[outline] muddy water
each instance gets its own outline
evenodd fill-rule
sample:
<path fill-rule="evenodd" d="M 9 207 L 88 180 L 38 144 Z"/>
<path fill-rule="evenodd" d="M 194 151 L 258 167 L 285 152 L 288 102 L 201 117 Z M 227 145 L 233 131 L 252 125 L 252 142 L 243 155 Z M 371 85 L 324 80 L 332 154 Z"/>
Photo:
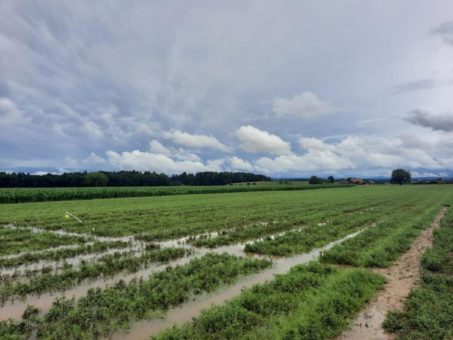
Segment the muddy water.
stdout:
<path fill-rule="evenodd" d="M 97 279 L 87 281 L 78 286 L 62 292 L 46 293 L 39 296 L 27 296 L 25 299 L 13 301 L 7 301 L 4 305 L 0 307 L 0 320 L 5 320 L 9 318 L 20 319 L 27 305 L 33 305 L 39 309 L 41 313 L 46 313 L 50 308 L 54 300 L 58 297 L 62 297 L 64 296 L 68 298 L 75 297 L 76 299 L 86 295 L 89 289 L 98 288 L 105 288 L 114 284 L 120 280 L 124 281 L 127 283 L 135 278 L 146 277 L 155 272 L 162 271 L 168 266 L 184 265 L 194 258 L 203 256 L 207 252 L 200 251 L 187 257 L 181 258 L 171 262 L 168 264 L 155 264 L 137 272 L 133 273 L 120 273 L 111 277 L 104 277 Z"/>
<path fill-rule="evenodd" d="M 221 304 L 230 299 L 239 295 L 244 288 L 248 288 L 256 284 L 263 283 L 273 279 L 276 274 L 282 274 L 288 272 L 290 268 L 298 264 L 306 263 L 319 257 L 322 252 L 330 249 L 335 245 L 355 236 L 362 231 L 358 231 L 345 237 L 332 242 L 321 248 L 315 249 L 308 253 L 286 258 L 282 258 L 276 259 L 272 267 L 259 273 L 244 277 L 240 281 L 235 284 L 219 290 L 210 294 L 206 294 L 199 296 L 192 301 L 184 304 L 181 307 L 169 310 L 163 319 L 157 319 L 141 321 L 134 323 L 129 331 L 120 331 L 107 338 L 111 340 L 129 339 L 132 340 L 149 339 L 150 335 L 155 335 L 165 329 L 174 325 L 181 325 L 189 321 L 194 317 L 200 314 L 202 310 L 208 308 L 212 305 Z"/>
<path fill-rule="evenodd" d="M 113 254 L 118 253 L 123 254 L 130 253 L 136 256 L 141 256 L 145 248 L 137 248 L 131 247 L 129 248 L 112 248 L 102 252 L 96 253 L 87 254 L 79 255 L 72 257 L 68 258 L 64 258 L 57 261 L 49 260 L 43 260 L 10 268 L 0 268 L 0 273 L 4 275 L 11 275 L 14 273 L 24 273 L 31 270 L 38 271 L 46 267 L 51 267 L 55 268 L 54 273 L 63 268 L 63 264 L 66 263 L 70 265 L 74 268 L 78 268 L 82 261 L 89 262 L 93 262 L 104 256 Z"/>
<path fill-rule="evenodd" d="M 88 290 L 94 288 L 104 288 L 121 280 L 128 282 L 135 278 L 146 277 L 155 272 L 162 270 L 166 267 L 186 264 L 194 258 L 201 257 L 209 253 L 227 253 L 231 255 L 264 258 L 270 257 L 256 254 L 248 254 L 244 252 L 244 243 L 240 243 L 212 248 L 196 248 L 187 243 L 190 237 L 183 237 L 178 239 L 156 242 L 161 248 L 172 247 L 182 247 L 193 251 L 192 255 L 161 265 L 155 264 L 134 273 L 120 273 L 111 277 L 102 277 L 98 279 L 87 281 L 78 286 L 63 292 L 43 294 L 39 296 L 29 296 L 19 301 L 7 301 L 0 309 L 0 320 L 5 320 L 9 318 L 20 319 L 27 305 L 31 304 L 40 309 L 41 313 L 47 312 L 56 298 L 64 296 L 68 298 L 75 297 L 76 299 L 86 295 Z M 183 312 L 187 308 L 195 308 L 188 316 L 196 315 L 198 310 L 213 303 L 219 303 L 239 292 L 242 288 L 271 279 L 276 274 L 285 272 L 293 265 L 306 262 L 318 256 L 320 251 L 327 249 L 333 245 L 357 234 L 357 233 L 332 243 L 321 249 L 315 250 L 307 254 L 288 258 L 273 258 L 275 264 L 271 269 L 242 280 L 236 285 L 214 295 L 201 297 L 194 303 L 182 308 Z M 127 251 L 136 250 L 138 257 L 145 244 L 130 237 L 96 237 L 90 238 L 99 241 L 125 241 L 130 243 L 129 247 L 121 249 L 112 249 L 102 253 L 81 255 L 66 259 L 66 262 L 78 266 L 82 260 L 91 261 L 101 256 L 118 251 Z M 165 320 L 154 320 L 150 322 L 138 322 L 137 327 L 142 324 L 147 332 L 149 327 L 154 328 L 156 324 L 171 324 L 175 318 L 179 318 L 178 309 L 169 312 Z M 27 227 L 34 232 L 50 232 L 60 235 L 90 237 L 92 236 L 62 231 L 49 231 L 39 228 Z M 22 268 L 38 268 L 50 262 L 42 261 L 31 265 L 26 265 Z M 221 232 L 204 233 L 205 237 L 217 237 Z M 289 231 L 270 235 L 270 237 L 275 237 Z M 15 226 L 6 226 L 10 228 L 18 228 Z M 251 243 L 260 239 L 247 241 Z M 6 274 L 5 269 L 1 272 Z M 292 231 L 301 229 L 297 228 Z"/>
<path fill-rule="evenodd" d="M 29 251 L 21 252 L 13 254 L 7 255 L 2 256 L 1 258 L 8 259 L 16 258 L 20 256 L 24 255 L 28 253 L 34 254 L 38 254 L 43 253 L 49 250 L 49 249 L 42 249 L 44 250 L 33 251 Z M 70 249 L 75 249 L 79 247 L 81 245 L 65 245 L 61 246 L 53 247 L 50 249 L 55 250 Z"/>

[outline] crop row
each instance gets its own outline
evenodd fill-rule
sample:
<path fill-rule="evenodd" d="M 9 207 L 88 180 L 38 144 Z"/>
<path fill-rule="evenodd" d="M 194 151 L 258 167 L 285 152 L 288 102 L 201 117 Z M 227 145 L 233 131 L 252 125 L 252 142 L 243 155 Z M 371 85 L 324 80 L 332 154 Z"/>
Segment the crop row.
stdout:
<path fill-rule="evenodd" d="M 426 252 L 421 261 L 422 267 L 422 277 L 420 285 L 413 289 L 405 303 L 405 309 L 402 311 L 393 311 L 388 314 L 383 326 L 387 331 L 396 333 L 400 339 L 453 339 L 453 305 L 452 301 L 453 289 L 453 211 L 448 211 L 441 223 L 440 229 L 434 231 L 433 240 L 433 247 Z"/>
<path fill-rule="evenodd" d="M 39 251 L 45 249 L 67 245 L 78 245 L 83 244 L 89 241 L 87 238 L 63 235 L 57 235 L 53 233 L 45 232 L 41 232 L 37 233 L 27 229 L 18 229 L 14 228 L 0 227 L 0 256 L 16 254 L 22 252 Z"/>
<path fill-rule="evenodd" d="M 370 226 L 374 223 L 379 225 L 368 229 L 381 229 L 383 224 L 390 218 L 397 221 L 413 214 L 418 211 L 421 207 L 429 206 L 431 201 L 431 197 L 422 198 L 415 196 L 399 202 L 389 201 L 381 206 L 363 211 L 356 209 L 355 213 L 348 215 L 341 215 L 321 225 L 310 225 L 298 231 L 292 231 L 273 238 L 266 238 L 257 242 L 247 244 L 245 248 L 245 252 L 250 252 L 262 254 L 285 256 L 303 252 L 322 245 L 334 240 L 345 236 L 366 226 Z M 345 243 L 354 242 L 351 240 Z"/>
<path fill-rule="evenodd" d="M 286 274 L 276 276 L 274 280 L 243 291 L 238 297 L 234 298 L 222 306 L 215 306 L 201 313 L 201 315 L 183 326 L 170 328 L 154 338 L 159 340 L 180 339 L 314 339 L 331 338 L 337 335 L 345 326 L 347 322 L 374 294 L 384 281 L 382 277 L 374 273 L 358 269 L 339 270 L 327 265 L 312 262 L 306 265 L 299 265 L 294 267 Z"/>
<path fill-rule="evenodd" d="M 354 238 L 335 246 L 328 251 L 323 253 L 320 261 L 331 263 L 371 267 L 387 267 L 397 258 L 409 248 L 412 242 L 419 233 L 430 225 L 447 198 L 447 194 L 436 197 L 430 197 L 428 201 L 423 204 L 416 204 L 412 206 L 408 204 L 401 206 L 401 213 L 393 215 L 390 219 L 381 224 L 378 228 L 369 228 Z"/>
<path fill-rule="evenodd" d="M 287 232 L 296 229 L 302 229 L 308 226 L 322 226 L 335 224 L 337 220 L 343 221 L 345 215 L 356 215 L 365 212 L 380 210 L 385 206 L 392 203 L 388 201 L 380 201 L 372 202 L 372 206 L 369 202 L 360 202 L 354 203 L 354 212 L 348 212 L 349 204 L 339 204 L 335 206 L 328 206 L 324 204 L 306 205 L 302 211 L 295 211 L 293 217 L 289 220 L 280 221 L 276 220 L 268 222 L 264 221 L 250 225 L 233 228 L 229 230 L 221 231 L 217 236 L 205 235 L 189 238 L 187 242 L 199 247 L 214 247 L 242 242 L 259 238 L 264 238 L 269 235 Z"/>
<path fill-rule="evenodd" d="M 288 221 L 297 227 L 311 214 L 322 212 L 328 214 L 330 210 L 340 208 L 354 210 L 356 205 L 365 204 L 372 207 L 388 200 L 403 200 L 409 195 L 435 195 L 437 191 L 422 187 L 403 187 L 383 186 L 371 188 L 348 188 L 307 191 L 287 191 L 236 193 L 226 195 L 214 194 L 193 196 L 185 195 L 170 197 L 156 197 L 83 201 L 50 202 L 9 205 L 0 205 L 0 223 L 14 223 L 21 226 L 33 225 L 52 230 L 61 229 L 74 232 L 104 236 L 119 236 L 145 234 L 151 240 L 174 238 L 234 228 L 240 226 L 255 224 L 264 221 Z M 82 220 L 83 224 L 73 220 L 63 220 L 65 211 L 71 212 Z"/>
<path fill-rule="evenodd" d="M 155 248 L 151 248 L 139 256 L 135 256 L 133 252 L 126 254 L 119 253 L 109 254 L 99 258 L 96 262 L 90 263 L 83 261 L 77 269 L 69 265 L 65 266 L 61 272 L 46 272 L 27 281 L 7 282 L 0 286 L 0 300 L 4 303 L 7 299 L 23 297 L 30 294 L 38 294 L 46 292 L 60 291 L 80 284 L 83 280 L 95 278 L 102 276 L 111 276 L 122 271 L 135 272 L 147 266 L 151 263 L 159 262 L 164 263 L 182 257 L 189 251 L 181 248 L 165 248 L 161 249 Z"/>
<path fill-rule="evenodd" d="M 28 337 L 34 329 L 38 338 L 55 339 L 91 339 L 101 336 L 105 336 L 118 329 L 127 328 L 132 321 L 146 319 L 155 316 L 161 311 L 180 304 L 194 296 L 206 292 L 210 292 L 223 285 L 234 282 L 239 276 L 257 272 L 271 265 L 271 261 L 235 257 L 227 254 L 218 255 L 208 254 L 201 258 L 195 259 L 183 266 L 169 267 L 163 271 L 152 274 L 148 279 L 134 280 L 126 284 L 122 281 L 111 287 L 104 289 L 91 289 L 86 296 L 78 300 L 62 298 L 55 301 L 49 312 L 42 317 L 38 316 L 36 310 L 29 308 L 22 321 L 17 322 L 12 320 L 0 322 L 0 336 L 15 338 L 19 339 Z"/>
<path fill-rule="evenodd" d="M 332 184 L 310 185 L 306 183 L 302 183 L 277 184 L 275 181 L 263 184 L 255 185 L 229 185 L 207 186 L 170 186 L 156 187 L 152 186 L 144 187 L 96 187 L 52 188 L 14 188 L 8 189 L 4 188 L 0 189 L 0 204 L 11 203 L 39 202 L 50 201 L 99 199 L 110 198 L 140 197 L 178 195 L 185 194 L 224 193 L 265 191 L 284 190 L 311 190 L 315 189 L 344 187 L 351 186 L 351 184 Z"/>
<path fill-rule="evenodd" d="M 101 242 L 97 241 L 92 243 L 83 244 L 75 248 L 68 248 L 44 251 L 36 253 L 30 252 L 14 257 L 8 258 L 0 258 L 0 267 L 7 268 L 15 267 L 40 261 L 55 261 L 55 262 L 81 255 L 88 254 L 100 253 L 113 248 L 124 248 L 128 246 L 129 242 L 119 241 L 109 241 Z"/>

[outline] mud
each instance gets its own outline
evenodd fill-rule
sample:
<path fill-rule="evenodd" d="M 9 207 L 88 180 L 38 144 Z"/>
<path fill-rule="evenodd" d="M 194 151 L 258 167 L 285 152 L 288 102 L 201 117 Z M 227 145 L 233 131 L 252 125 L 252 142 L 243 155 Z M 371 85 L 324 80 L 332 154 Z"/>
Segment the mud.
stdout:
<path fill-rule="evenodd" d="M 392 310 L 402 310 L 404 306 L 404 302 L 413 287 L 419 278 L 420 274 L 420 261 L 422 256 L 427 249 L 432 246 L 432 240 L 433 230 L 439 227 L 440 222 L 448 208 L 443 208 L 439 212 L 431 226 L 422 233 L 413 243 L 411 247 L 395 264 L 388 268 L 378 269 L 373 269 L 374 272 L 381 274 L 386 278 L 387 282 L 382 290 L 357 317 L 350 325 L 350 329 L 337 338 L 343 340 L 358 340 L 369 339 L 373 340 L 394 339 L 393 335 L 386 333 L 382 327 L 382 324 L 388 312 Z"/>

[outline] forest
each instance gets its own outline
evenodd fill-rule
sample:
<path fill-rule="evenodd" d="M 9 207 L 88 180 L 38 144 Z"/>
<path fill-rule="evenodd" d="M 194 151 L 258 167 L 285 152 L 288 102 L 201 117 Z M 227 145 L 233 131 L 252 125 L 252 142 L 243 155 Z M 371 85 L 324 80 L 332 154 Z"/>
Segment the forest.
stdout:
<path fill-rule="evenodd" d="M 40 175 L 27 173 L 12 173 L 0 172 L 0 187 L 68 187 L 121 186 L 160 186 L 183 185 L 224 185 L 234 183 L 264 181 L 269 181 L 272 179 L 263 175 L 240 172 L 200 172 L 193 174 L 184 172 L 178 175 L 167 176 L 166 174 L 146 171 L 145 172 L 133 171 L 112 171 L 90 172 L 70 172 L 59 174 L 55 174 L 49 173 L 44 175 Z"/>

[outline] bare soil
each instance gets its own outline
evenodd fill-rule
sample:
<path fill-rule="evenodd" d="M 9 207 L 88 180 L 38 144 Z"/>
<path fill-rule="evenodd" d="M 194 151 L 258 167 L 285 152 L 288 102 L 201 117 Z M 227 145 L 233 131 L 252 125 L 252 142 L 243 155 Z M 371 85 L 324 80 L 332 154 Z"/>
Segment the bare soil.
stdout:
<path fill-rule="evenodd" d="M 432 242 L 433 230 L 438 228 L 447 208 L 442 208 L 436 217 L 430 228 L 426 229 L 414 242 L 411 247 L 395 264 L 388 268 L 378 269 L 371 269 L 375 272 L 383 275 L 387 280 L 387 282 L 382 290 L 378 294 L 357 317 L 350 325 L 350 329 L 344 332 L 337 339 L 359 340 L 370 339 L 393 339 L 394 336 L 385 332 L 382 325 L 387 313 L 391 310 L 402 310 L 404 306 L 404 302 L 413 287 L 419 278 L 420 274 L 420 261 L 422 256 L 427 249 L 432 246 Z"/>

